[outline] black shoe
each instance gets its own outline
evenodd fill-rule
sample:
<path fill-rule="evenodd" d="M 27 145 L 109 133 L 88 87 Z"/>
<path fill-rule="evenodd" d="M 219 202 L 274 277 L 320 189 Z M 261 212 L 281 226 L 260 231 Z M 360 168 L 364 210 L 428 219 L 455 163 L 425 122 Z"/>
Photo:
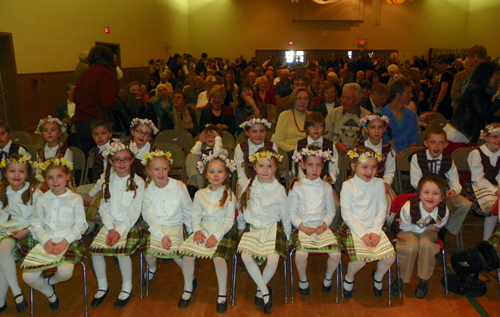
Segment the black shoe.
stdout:
<path fill-rule="evenodd" d="M 185 294 L 186 293 L 192 294 L 191 295 L 189 299 L 183 299 L 182 296 L 178 303 L 178 307 L 181 309 L 183 309 L 187 307 L 189 303 L 193 296 L 193 294 L 197 286 L 197 281 L 195 277 L 193 280 L 193 290 L 191 291 L 186 291 L 184 290 Z"/>
<path fill-rule="evenodd" d="M 23 298 L 22 302 L 21 303 L 17 303 L 15 300 L 16 310 L 19 314 L 22 314 L 26 312 L 28 306 L 25 298 L 23 292 L 22 292 L 16 296 L 15 297 L 14 299 L 16 300 L 18 298 L 22 296 Z"/>
<path fill-rule="evenodd" d="M 415 296 L 420 299 L 424 299 L 427 294 L 429 285 L 429 281 L 420 280 L 415 292 Z"/>
<path fill-rule="evenodd" d="M 304 296 L 308 296 L 310 293 L 310 284 L 308 280 L 307 280 L 304 282 L 299 280 L 299 283 L 306 283 L 309 285 L 305 288 L 301 288 L 300 285 L 298 288 L 300 293 Z"/>
<path fill-rule="evenodd" d="M 53 302 L 50 302 L 49 300 L 49 305 L 51 310 L 54 311 L 58 310 L 59 304 L 59 300 L 57 297 L 55 290 L 55 285 L 51 285 L 50 283 L 50 279 L 52 276 L 49 277 L 44 280 L 46 281 L 48 285 L 52 287 L 53 291 L 52 295 L 47 298 L 52 298 L 54 295 L 56 298 L 57 299 Z"/>
<path fill-rule="evenodd" d="M 148 276 L 148 275 L 146 272 L 143 276 L 143 281 L 142 286 L 145 287 L 147 285 L 148 281 L 147 282 Z M 149 271 L 149 282 L 150 284 L 152 280 L 153 281 L 156 272 Z"/>
<path fill-rule="evenodd" d="M 187 188 L 189 194 L 192 199 L 194 198 L 195 194 L 198 190 L 198 188 L 196 186 L 192 185 L 188 185 Z"/>
<path fill-rule="evenodd" d="M 7 303 L 6 303 L 1 307 L 0 308 L 0 313 L 4 312 L 7 308 Z"/>
<path fill-rule="evenodd" d="M 397 296 L 397 298 L 402 291 L 405 283 L 401 280 L 403 279 L 398 279 L 394 281 L 391 286 L 391 295 L 393 296 Z"/>
<path fill-rule="evenodd" d="M 331 282 L 333 278 L 332 279 L 328 279 L 325 277 L 324 276 L 323 287 L 323 292 L 325 293 L 329 293 L 331 291 L 333 284 L 332 282 L 330 285 L 331 286 L 325 286 L 325 281 L 330 282 Z M 325 269 L 325 274 L 326 272 L 326 267 Z"/>
<path fill-rule="evenodd" d="M 120 293 L 124 293 L 129 295 L 126 299 L 122 299 L 118 298 L 117 299 L 114 304 L 114 306 L 116 309 L 120 309 L 124 307 L 128 304 L 129 300 L 130 300 L 132 291 L 128 292 L 122 290 Z"/>
<path fill-rule="evenodd" d="M 97 297 L 94 297 L 91 303 L 91 307 L 94 308 L 99 307 L 103 302 L 107 295 L 109 291 L 109 287 L 107 290 L 98 289 L 98 291 L 101 291 L 105 293 L 100 297 L 96 298 Z"/>
<path fill-rule="evenodd" d="M 373 289 L 373 290 L 375 297 L 379 298 L 382 297 L 383 291 L 382 289 L 378 289 L 375 285 L 375 283 L 382 283 L 384 282 L 375 280 L 375 272 L 377 271 L 373 271 L 372 274 L 372 278 L 374 282 Z"/>
<path fill-rule="evenodd" d="M 258 307 L 264 307 L 264 301 L 262 297 L 258 297 L 256 292 L 256 294 L 254 300 L 255 301 L 255 305 Z"/>
<path fill-rule="evenodd" d="M 268 302 L 264 304 L 264 313 L 266 314 L 270 314 L 272 310 L 273 306 L 272 299 L 273 291 L 271 287 L 268 287 L 268 291 L 269 293 L 262 296 L 264 297 L 268 296 L 269 297 Z"/>
<path fill-rule="evenodd" d="M 352 299 L 353 295 L 354 285 L 354 281 L 352 281 L 350 282 L 344 279 L 344 284 L 353 284 L 353 286 L 351 290 L 350 291 L 346 290 L 344 286 L 343 287 L 343 293 L 344 299 Z"/>
<path fill-rule="evenodd" d="M 227 309 L 227 301 L 225 300 L 224 302 L 220 303 L 217 300 L 216 303 L 216 311 L 221 314 L 225 313 Z M 218 297 L 226 298 L 226 295 L 219 295 Z"/>

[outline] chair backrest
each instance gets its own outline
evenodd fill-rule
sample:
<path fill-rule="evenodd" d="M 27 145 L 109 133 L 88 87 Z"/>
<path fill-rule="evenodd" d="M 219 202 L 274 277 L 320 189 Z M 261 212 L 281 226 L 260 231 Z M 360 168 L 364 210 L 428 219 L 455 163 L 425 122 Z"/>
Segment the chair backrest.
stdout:
<path fill-rule="evenodd" d="M 471 151 L 472 151 L 476 148 L 470 147 L 464 147 L 456 150 L 451 154 L 454 163 L 456 166 L 458 171 L 470 171 L 470 169 L 469 165 L 467 161 L 469 155 Z"/>
<path fill-rule="evenodd" d="M 404 150 L 397 155 L 396 164 L 396 168 L 395 181 L 396 189 L 399 195 L 403 193 L 402 177 L 403 172 L 410 172 L 410 161 L 412 156 L 415 152 L 426 148 L 420 147 L 411 147 Z"/>
<path fill-rule="evenodd" d="M 230 133 L 226 131 L 223 131 L 222 142 L 223 140 L 223 146 L 227 149 L 229 149 L 234 150 L 236 146 L 236 142 L 234 136 Z"/>
<path fill-rule="evenodd" d="M 391 208 L 391 213 L 395 214 L 399 213 L 403 206 L 409 199 L 409 198 L 416 197 L 417 197 L 417 194 L 404 194 L 396 196 L 392 203 Z"/>
<path fill-rule="evenodd" d="M 421 116 L 421 121 L 427 124 L 434 120 L 440 119 L 445 120 L 445 118 L 441 113 L 435 112 L 428 112 L 423 116 Z"/>
<path fill-rule="evenodd" d="M 83 179 L 83 184 L 89 184 L 94 180 L 90 180 L 89 177 L 89 170 L 93 168 L 93 166 L 94 156 L 90 156 L 87 158 L 86 165 L 84 170 Z"/>
<path fill-rule="evenodd" d="M 73 155 L 73 167 L 75 172 L 80 170 L 80 178 L 77 186 L 85 184 L 84 178 L 86 163 L 86 159 L 84 154 L 83 151 L 76 147 L 70 146 L 69 148 L 71 151 Z"/>
<path fill-rule="evenodd" d="M 425 139 L 425 133 L 424 131 L 420 131 L 418 134 L 419 139 L 418 146 L 420 147 L 424 147 L 424 143 L 423 143 Z"/>
<path fill-rule="evenodd" d="M 446 119 L 437 119 L 430 121 L 428 124 L 427 129 L 439 128 L 443 128 L 448 122 Z"/>
<path fill-rule="evenodd" d="M 285 170 L 286 174 L 285 175 L 286 187 L 288 187 L 290 183 L 290 170 L 289 159 L 287 153 L 283 149 L 279 148 L 278 149 L 278 154 L 282 155 L 283 157 L 282 161 L 279 164 L 278 170 L 281 171 L 281 170 Z"/>
<path fill-rule="evenodd" d="M 36 147 L 32 145 L 23 145 L 24 148 L 30 153 L 31 157 L 31 161 L 36 162 L 38 161 L 38 151 Z"/>
<path fill-rule="evenodd" d="M 182 149 L 191 149 L 194 145 L 194 140 L 191 134 L 185 130 L 165 130 L 161 132 L 155 137 L 154 143 L 155 147 L 158 144 L 173 144 L 177 145 Z"/>
<path fill-rule="evenodd" d="M 185 161 L 185 156 L 184 152 L 178 145 L 174 144 L 169 144 L 162 143 L 154 145 L 160 149 L 160 150 L 165 151 L 169 151 L 172 155 L 173 164 L 172 165 L 169 174 L 173 176 L 175 175 L 179 176 L 179 180 L 185 181 L 184 169 Z"/>
<path fill-rule="evenodd" d="M 28 132 L 24 131 L 12 131 L 10 140 L 11 139 L 13 143 L 16 143 L 24 146 L 25 145 L 32 145 L 33 143 L 31 135 Z"/>

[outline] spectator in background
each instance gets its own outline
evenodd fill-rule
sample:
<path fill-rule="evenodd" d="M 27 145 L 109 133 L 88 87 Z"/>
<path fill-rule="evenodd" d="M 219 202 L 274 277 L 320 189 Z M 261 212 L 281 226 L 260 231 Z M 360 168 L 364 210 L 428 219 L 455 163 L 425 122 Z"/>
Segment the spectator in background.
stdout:
<path fill-rule="evenodd" d="M 282 69 L 279 73 L 280 80 L 276 85 L 275 95 L 280 97 L 282 98 L 290 95 L 292 91 L 292 86 L 290 80 L 290 74 L 288 69 Z"/>
<path fill-rule="evenodd" d="M 65 93 L 67 97 L 66 101 L 60 102 L 62 103 L 57 104 L 56 109 L 55 117 L 63 122 L 67 125 L 68 141 L 68 146 L 77 146 L 77 140 L 76 133 L 70 131 L 73 123 L 71 119 L 74 115 L 76 106 L 74 102 L 74 91 L 76 86 L 72 83 L 68 83 L 65 87 Z"/>
<path fill-rule="evenodd" d="M 173 93 L 172 101 L 173 99 L 172 106 L 168 106 L 163 112 L 161 119 L 161 130 L 171 129 L 178 130 L 186 130 L 194 137 L 198 134 L 199 128 L 196 114 L 196 110 L 191 108 L 186 105 L 186 96 L 185 92 L 181 90 L 178 90 Z"/>
<path fill-rule="evenodd" d="M 79 63 L 78 63 L 76 68 L 75 69 L 74 78 L 74 82 L 76 83 L 81 73 L 87 69 L 88 69 L 89 65 L 89 60 L 88 55 L 89 57 L 89 51 L 81 51 L 79 55 Z"/>
<path fill-rule="evenodd" d="M 206 53 L 202 53 L 201 58 L 197 63 L 195 69 L 195 71 L 199 76 L 202 72 L 206 74 L 207 72 L 207 64 L 208 54 Z"/>
<path fill-rule="evenodd" d="M 371 93 L 368 99 L 363 100 L 360 105 L 360 106 L 364 108 L 372 113 L 379 113 L 386 104 L 389 99 L 390 94 L 388 86 L 384 84 L 379 83 L 372 86 Z"/>
<path fill-rule="evenodd" d="M 436 100 L 432 110 L 440 113 L 448 120 L 452 118 L 453 113 L 453 109 L 451 106 L 451 97 L 450 95 L 454 77 L 457 72 L 456 68 L 450 65 L 449 56 L 444 55 L 440 55 L 437 59 L 435 67 L 437 71 L 441 74 L 439 86 L 439 93 Z"/>
<path fill-rule="evenodd" d="M 336 107 L 341 106 L 338 104 L 336 104 L 336 100 L 337 90 L 335 86 L 331 84 L 325 84 L 321 90 L 320 95 L 322 102 L 319 106 L 315 107 L 313 111 L 318 112 L 323 115 L 324 118 L 326 118 L 329 112 Z"/>

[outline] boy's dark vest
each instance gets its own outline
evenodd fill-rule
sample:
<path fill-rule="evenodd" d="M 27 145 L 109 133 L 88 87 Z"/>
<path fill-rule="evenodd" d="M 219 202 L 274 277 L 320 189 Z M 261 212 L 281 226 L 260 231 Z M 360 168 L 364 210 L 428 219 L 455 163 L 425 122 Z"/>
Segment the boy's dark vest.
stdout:
<path fill-rule="evenodd" d="M 484 175 L 485 178 L 491 183 L 496 186 L 498 185 L 496 178 L 500 169 L 500 159 L 498 159 L 495 166 L 492 166 L 490 162 L 489 157 L 482 152 L 480 148 L 477 148 L 481 157 L 481 163 L 483 167 Z"/>
<path fill-rule="evenodd" d="M 99 152 L 99 148 L 98 147 L 94 147 L 90 150 L 89 155 L 89 157 L 93 155 L 94 159 L 92 167 L 92 179 L 94 183 L 98 181 L 101 175 L 104 171 L 104 159 L 103 155 Z"/>
<path fill-rule="evenodd" d="M 391 151 L 391 143 L 384 141 L 383 140 L 382 147 L 382 153 L 381 153 L 384 159 L 383 161 L 377 163 L 377 173 L 376 177 L 381 178 L 383 178 L 385 171 L 385 164 L 387 160 L 387 158 Z"/>
<path fill-rule="evenodd" d="M 68 148 L 68 141 L 66 140 L 63 144 L 59 143 L 59 148 L 55 156 L 55 158 L 59 158 L 59 159 L 64 157 L 66 152 Z M 43 161 L 47 160 L 45 157 L 45 145 L 42 146 L 42 147 L 38 149 L 38 155 L 39 161 Z"/>
<path fill-rule="evenodd" d="M 328 139 L 323 139 L 322 147 L 322 151 L 326 151 L 328 150 L 332 151 L 334 144 L 333 146 L 333 141 Z M 304 139 L 299 140 L 297 144 L 297 152 L 300 153 L 300 151 L 304 148 L 308 146 L 307 139 L 308 138 L 304 138 Z M 329 164 L 324 164 L 321 174 L 320 178 L 324 180 L 325 176 L 329 176 L 329 172 L 328 167 L 329 169 Z"/>
<path fill-rule="evenodd" d="M 11 143 L 8 153 L 7 153 L 3 151 L 2 150 L 0 159 L 6 159 L 9 154 L 9 156 L 12 154 L 19 154 L 19 150 L 22 146 L 18 144 L 14 143 Z"/>
<path fill-rule="evenodd" d="M 245 172 L 246 177 L 249 179 L 253 176 L 254 170 L 253 165 L 249 160 L 249 150 L 248 141 L 247 141 L 240 143 L 240 147 L 243 153 L 244 159 L 243 165 Z M 263 147 L 265 148 L 272 149 L 273 147 L 273 143 L 272 141 L 268 141 L 266 140 Z"/>
<path fill-rule="evenodd" d="M 429 163 L 433 163 L 427 159 L 426 150 L 421 150 L 416 152 L 418 164 L 422 172 L 422 177 L 429 175 L 431 172 L 429 168 Z M 451 156 L 446 153 L 442 153 L 442 159 L 441 159 L 439 172 L 436 174 L 446 181 L 447 179 L 445 174 L 450 170 L 453 162 Z"/>
<path fill-rule="evenodd" d="M 419 204 L 421 200 L 417 197 L 409 198 L 410 204 L 410 215 L 412 224 L 418 225 L 418 223 L 422 218 Z M 446 215 L 446 204 L 442 201 L 438 206 L 438 218 L 443 219 Z M 398 213 L 395 218 L 393 222 L 393 228 L 396 233 L 400 233 L 400 213 Z M 425 225 L 429 225 L 436 224 L 436 221 L 433 219 Z"/>

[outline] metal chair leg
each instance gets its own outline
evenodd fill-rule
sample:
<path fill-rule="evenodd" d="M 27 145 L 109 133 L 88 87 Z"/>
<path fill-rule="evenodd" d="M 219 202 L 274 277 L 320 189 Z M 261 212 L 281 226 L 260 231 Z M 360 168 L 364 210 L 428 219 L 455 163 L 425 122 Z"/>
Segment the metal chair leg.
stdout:
<path fill-rule="evenodd" d="M 336 271 L 336 292 L 335 303 L 339 303 L 339 298 L 340 284 L 342 268 L 342 259 L 340 259 L 339 264 Z"/>
<path fill-rule="evenodd" d="M 294 292 L 294 281 L 293 260 L 293 254 L 295 253 L 296 249 L 297 248 L 292 248 L 289 252 L 289 258 L 290 265 L 289 263 L 290 271 L 290 277 L 291 295 L 291 302 L 294 303 L 295 303 Z"/>
<path fill-rule="evenodd" d="M 500 295 L 500 268 L 498 268 L 497 271 L 497 277 L 499 289 L 499 297 Z"/>
<path fill-rule="evenodd" d="M 392 305 L 391 295 L 392 287 L 392 271 L 390 267 L 388 270 L 388 284 L 389 282 L 388 291 L 388 307 L 391 307 Z"/>
<path fill-rule="evenodd" d="M 285 294 L 284 302 L 285 304 L 288 303 L 288 290 L 287 283 L 288 285 L 287 274 L 287 255 L 284 260 L 283 267 L 284 265 L 284 296 Z"/>
<path fill-rule="evenodd" d="M 401 280 L 401 276 L 400 261 L 398 256 L 396 254 L 396 267 L 397 273 L 398 285 L 399 287 L 399 281 Z M 402 288 L 398 287 L 398 292 L 399 296 L 398 296 L 400 300 L 402 298 L 402 294 L 401 289 Z"/>
<path fill-rule="evenodd" d="M 446 258 L 445 251 L 443 248 L 441 251 L 442 255 L 443 267 L 445 283 L 445 294 L 447 295 L 449 294 L 448 287 L 448 278 L 447 273 Z"/>
<path fill-rule="evenodd" d="M 234 306 L 235 306 L 235 300 L 236 284 L 238 265 L 238 256 L 236 252 L 232 257 L 232 267 L 231 286 L 230 297 L 231 305 Z"/>
<path fill-rule="evenodd" d="M 341 292 L 341 300 L 344 300 L 344 296 L 343 287 L 344 279 L 343 268 L 342 259 L 339 264 L 340 266 L 340 283 L 339 288 Z"/>
<path fill-rule="evenodd" d="M 33 317 L 34 315 L 34 289 L 30 287 L 30 316 Z"/>
<path fill-rule="evenodd" d="M 149 297 L 149 284 L 150 280 L 148 279 L 150 279 L 149 274 L 150 276 L 149 266 L 150 265 L 146 264 L 146 297 Z"/>
<path fill-rule="evenodd" d="M 140 259 L 140 299 L 143 299 L 143 254 L 141 251 L 139 255 Z"/>
<path fill-rule="evenodd" d="M 83 274 L 83 287 L 84 299 L 84 303 L 85 317 L 89 317 L 88 300 L 87 281 L 87 273 L 85 263 L 84 265 L 83 261 L 80 261 L 80 264 L 82 268 Z"/>

